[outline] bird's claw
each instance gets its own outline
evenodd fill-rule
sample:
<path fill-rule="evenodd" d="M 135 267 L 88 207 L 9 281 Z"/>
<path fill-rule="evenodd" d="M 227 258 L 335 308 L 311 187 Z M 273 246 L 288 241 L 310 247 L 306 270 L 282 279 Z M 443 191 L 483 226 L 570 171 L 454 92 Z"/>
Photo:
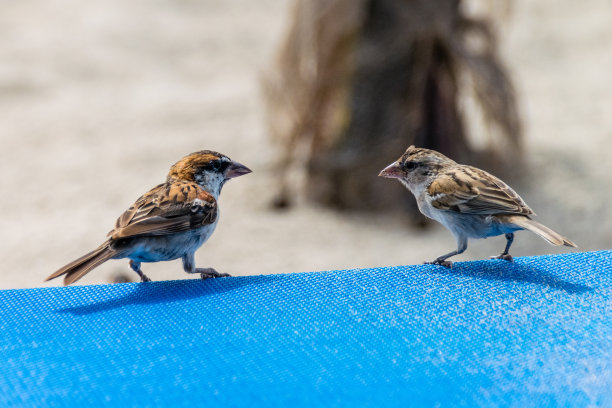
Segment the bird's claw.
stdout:
<path fill-rule="evenodd" d="M 200 272 L 201 279 L 217 278 L 224 277 L 229 277 L 232 275 L 225 273 L 221 273 L 217 272 L 214 268 L 201 268 L 203 269 L 198 269 L 199 274 Z"/>
<path fill-rule="evenodd" d="M 509 262 L 513 262 L 513 257 L 509 254 L 501 254 L 498 256 L 491 256 L 490 259 L 499 259 L 504 260 Z"/>
<path fill-rule="evenodd" d="M 151 282 L 152 280 L 145 275 L 143 273 L 141 276 L 141 282 Z"/>
<path fill-rule="evenodd" d="M 439 265 L 448 268 L 452 268 L 452 262 L 450 261 L 437 259 L 433 261 L 423 262 L 426 264 Z"/>

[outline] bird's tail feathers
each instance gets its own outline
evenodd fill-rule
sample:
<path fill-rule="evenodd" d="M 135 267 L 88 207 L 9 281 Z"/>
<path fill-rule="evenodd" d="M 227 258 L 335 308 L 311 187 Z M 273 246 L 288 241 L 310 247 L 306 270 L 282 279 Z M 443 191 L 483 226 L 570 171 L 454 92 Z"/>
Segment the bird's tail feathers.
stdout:
<path fill-rule="evenodd" d="M 556 232 L 544 225 L 524 216 L 516 216 L 512 218 L 511 222 L 518 226 L 528 230 L 540 236 L 552 245 L 574 247 L 574 248 L 578 247 L 572 241 Z"/>
<path fill-rule="evenodd" d="M 86 254 L 61 268 L 45 279 L 45 282 L 63 275 L 66 275 L 64 279 L 64 285 L 69 285 L 73 283 L 95 268 L 116 255 L 116 251 L 110 248 L 108 240 L 96 249 Z"/>

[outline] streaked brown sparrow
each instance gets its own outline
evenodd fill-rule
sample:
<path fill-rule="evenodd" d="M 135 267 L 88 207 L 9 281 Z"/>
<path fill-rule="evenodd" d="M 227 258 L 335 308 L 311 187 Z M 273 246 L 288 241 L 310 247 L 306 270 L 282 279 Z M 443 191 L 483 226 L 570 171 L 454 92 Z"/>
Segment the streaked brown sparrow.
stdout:
<path fill-rule="evenodd" d="M 223 186 L 227 180 L 252 172 L 247 167 L 231 160 L 225 155 L 212 151 L 204 150 L 187 155 L 171 167 L 166 182 L 155 187 L 141 197 L 117 219 L 114 229 L 109 232 L 107 240 L 94 250 L 61 268 L 49 276 L 46 281 L 64 275 L 64 284 L 68 285 L 76 281 L 96 267 L 110 259 L 130 258 L 130 266 L 140 277 L 143 282 L 151 280 L 140 270 L 141 263 L 167 261 L 182 258 L 184 270 L 188 273 L 199 273 L 202 278 L 229 276 L 218 272 L 211 268 L 196 268 L 194 258 L 195 251 L 211 236 L 217 224 L 219 212 L 217 201 Z"/>
<path fill-rule="evenodd" d="M 514 231 L 528 229 L 552 244 L 576 247 L 573 242 L 547 227 L 531 219 L 535 214 L 525 203 L 519 195 L 500 179 L 480 169 L 466 165 L 459 164 L 438 152 L 432 150 L 410 146 L 399 159 L 382 170 L 378 176 L 389 178 L 396 178 L 411 191 L 417 200 L 418 207 L 424 215 L 439 222 L 452 232 L 457 242 L 457 250 L 440 256 L 430 263 L 451 267 L 452 263 L 446 259 L 466 251 L 469 238 L 483 238 L 504 234 L 507 241 L 504 251 L 495 258 L 513 261 L 509 251 L 514 238 Z"/>

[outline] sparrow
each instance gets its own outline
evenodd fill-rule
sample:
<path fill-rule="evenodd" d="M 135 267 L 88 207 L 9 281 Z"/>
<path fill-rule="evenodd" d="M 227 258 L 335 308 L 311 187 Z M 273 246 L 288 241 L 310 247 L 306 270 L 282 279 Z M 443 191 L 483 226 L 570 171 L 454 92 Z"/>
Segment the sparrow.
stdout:
<path fill-rule="evenodd" d="M 137 273 L 143 283 L 151 280 L 141 271 L 141 263 L 167 261 L 181 258 L 186 273 L 199 273 L 203 279 L 230 276 L 218 272 L 212 268 L 196 268 L 194 256 L 196 251 L 212 234 L 217 224 L 219 215 L 218 200 L 222 188 L 228 180 L 252 172 L 245 166 L 232 160 L 225 155 L 212 151 L 204 150 L 187 155 L 171 167 L 165 182 L 153 188 L 142 196 L 118 218 L 113 229 L 108 233 L 107 238 L 99 247 L 59 269 L 44 280 L 47 281 L 64 275 L 64 286 L 73 283 L 98 266 L 110 259 L 119 259 L 128 258 L 131 269 Z"/>
<path fill-rule="evenodd" d="M 457 249 L 426 263 L 452 267 L 452 263 L 446 259 L 464 252 L 467 248 L 469 238 L 484 238 L 505 234 L 506 246 L 502 253 L 494 258 L 513 261 L 509 251 L 514 239 L 514 231 L 528 229 L 553 245 L 576 247 L 573 242 L 547 227 L 531 219 L 535 214 L 515 191 L 498 178 L 480 169 L 471 166 L 459 164 L 437 151 L 410 146 L 399 159 L 382 170 L 378 176 L 397 179 L 415 196 L 420 211 L 426 216 L 444 225 L 454 236 L 457 242 Z"/>

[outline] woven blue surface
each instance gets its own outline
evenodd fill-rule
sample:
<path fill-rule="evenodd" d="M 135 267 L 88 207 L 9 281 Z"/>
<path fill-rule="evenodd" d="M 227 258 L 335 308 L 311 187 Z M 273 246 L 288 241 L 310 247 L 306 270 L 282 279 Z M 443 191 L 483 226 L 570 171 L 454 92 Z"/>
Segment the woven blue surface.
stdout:
<path fill-rule="evenodd" d="M 38 406 L 184 406 L 404 406 L 612 406 L 612 251 L 516 259 L 514 264 L 498 260 L 457 263 L 453 270 L 427 265 L 299 274 L 75 287 L 0 291 L 0 405 Z"/>

